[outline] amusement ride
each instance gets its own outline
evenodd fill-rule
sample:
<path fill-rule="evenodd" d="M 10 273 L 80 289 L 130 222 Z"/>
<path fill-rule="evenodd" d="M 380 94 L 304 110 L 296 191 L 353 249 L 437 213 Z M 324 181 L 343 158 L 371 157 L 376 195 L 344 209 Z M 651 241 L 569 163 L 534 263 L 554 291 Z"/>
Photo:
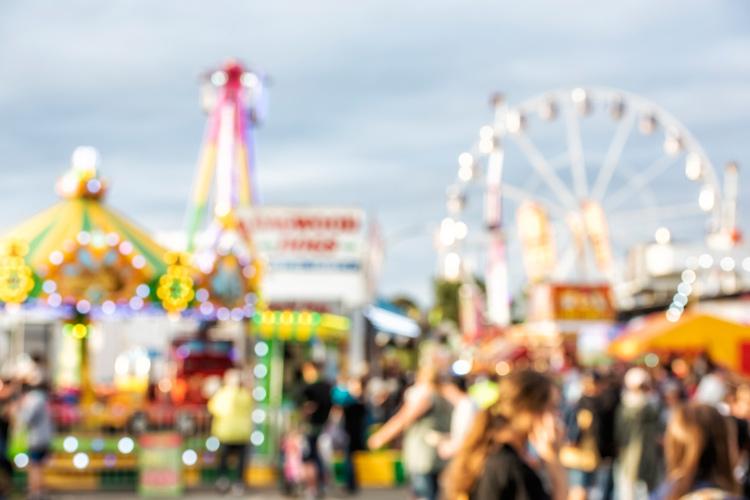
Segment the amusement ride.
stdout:
<path fill-rule="evenodd" d="M 732 246 L 738 238 L 735 219 L 736 191 L 736 167 L 729 167 L 726 175 L 729 186 L 722 189 L 717 170 L 696 138 L 677 118 L 653 102 L 632 93 L 610 88 L 581 87 L 550 91 L 512 106 L 500 95 L 493 96 L 494 122 L 480 128 L 478 139 L 469 150 L 459 155 L 456 180 L 447 190 L 447 216 L 441 222 L 438 234 L 440 273 L 447 280 L 471 283 L 475 275 L 483 276 L 486 289 L 486 322 L 503 327 L 511 323 L 510 290 L 550 282 L 583 283 L 604 283 L 613 288 L 616 305 L 626 304 L 629 294 L 626 260 L 631 249 L 644 242 L 703 241 L 715 248 Z M 483 191 L 483 204 L 475 203 L 477 191 Z M 508 262 L 523 262 L 523 266 L 509 266 Z"/>

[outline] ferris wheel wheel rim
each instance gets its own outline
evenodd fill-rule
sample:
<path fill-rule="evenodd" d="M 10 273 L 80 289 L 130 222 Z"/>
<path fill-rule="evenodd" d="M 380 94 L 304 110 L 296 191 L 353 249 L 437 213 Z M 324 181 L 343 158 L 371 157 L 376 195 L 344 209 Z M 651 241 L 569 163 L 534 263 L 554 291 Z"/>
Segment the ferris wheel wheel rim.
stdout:
<path fill-rule="evenodd" d="M 633 92 L 612 87 L 594 86 L 561 87 L 540 93 L 514 104 L 503 101 L 499 106 L 507 111 L 513 110 L 528 113 L 535 107 L 554 96 L 559 103 L 561 99 L 570 100 L 572 92 L 578 89 L 583 89 L 588 97 L 596 96 L 598 101 L 604 101 L 608 99 L 620 98 L 627 102 L 635 103 L 638 110 L 645 111 L 658 117 L 661 124 L 671 127 L 684 140 L 685 148 L 685 153 L 696 153 L 700 158 L 705 168 L 705 180 L 710 183 L 718 197 L 721 193 L 721 189 L 717 173 L 717 169 L 701 144 L 687 126 L 673 114 L 662 106 L 647 98 Z M 499 121 L 504 117 L 503 113 L 497 113 L 493 126 L 496 133 L 501 137 L 510 134 Z M 476 156 L 487 156 L 480 151 L 478 140 L 476 141 L 471 149 Z"/>

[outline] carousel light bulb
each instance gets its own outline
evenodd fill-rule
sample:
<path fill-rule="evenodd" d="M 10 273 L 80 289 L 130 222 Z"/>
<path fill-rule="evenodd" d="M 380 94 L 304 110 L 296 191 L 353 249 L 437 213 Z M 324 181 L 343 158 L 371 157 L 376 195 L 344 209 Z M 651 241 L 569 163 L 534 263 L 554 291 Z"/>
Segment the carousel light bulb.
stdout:
<path fill-rule="evenodd" d="M 684 294 L 682 295 L 689 296 L 692 292 L 692 286 L 687 283 L 683 282 L 679 284 L 677 289 L 679 293 Z"/>
<path fill-rule="evenodd" d="M 90 179 L 86 184 L 86 188 L 88 192 L 94 194 L 99 193 L 102 187 L 101 181 L 97 179 Z"/>
<path fill-rule="evenodd" d="M 116 310 L 116 306 L 114 302 L 109 300 L 102 302 L 101 308 L 103 313 L 107 315 L 109 315 L 113 314 Z"/>
<path fill-rule="evenodd" d="M 456 375 L 460 376 L 464 376 L 468 374 L 471 370 L 471 363 L 468 361 L 463 359 L 459 359 L 452 364 L 452 370 Z"/>
<path fill-rule="evenodd" d="M 198 460 L 198 456 L 195 450 L 188 449 L 183 452 L 182 456 L 182 460 L 183 464 L 189 467 L 196 464 Z"/>
<path fill-rule="evenodd" d="M 663 245 L 668 244 L 671 240 L 671 234 L 668 228 L 664 227 L 659 227 L 655 233 L 655 239 L 657 243 Z"/>
<path fill-rule="evenodd" d="M 119 252 L 124 255 L 129 255 L 133 250 L 133 244 L 128 241 L 123 241 L 119 246 Z"/>
<path fill-rule="evenodd" d="M 78 448 L 79 443 L 76 437 L 72 436 L 67 436 L 63 441 L 63 449 L 68 453 L 74 453 Z"/>
<path fill-rule="evenodd" d="M 76 310 L 81 314 L 86 314 L 91 311 L 91 306 L 90 302 L 84 299 L 79 301 L 78 301 L 76 305 Z"/>
<path fill-rule="evenodd" d="M 124 454 L 128 454 L 133 451 L 135 447 L 135 443 L 133 439 L 129 437 L 122 437 L 118 442 L 117 446 L 120 453 Z"/>
<path fill-rule="evenodd" d="M 45 280 L 42 286 L 43 291 L 48 294 L 52 294 L 53 293 L 57 290 L 57 286 L 55 281 L 51 280 Z"/>
<path fill-rule="evenodd" d="M 132 264 L 135 269 L 141 269 L 146 265 L 146 261 L 144 257 L 141 255 L 135 255 L 132 260 Z"/>
<path fill-rule="evenodd" d="M 219 439 L 213 436 L 207 438 L 205 445 L 207 451 L 212 452 L 212 453 L 218 451 L 219 447 L 220 447 L 220 443 Z"/>
<path fill-rule="evenodd" d="M 23 453 L 19 453 L 15 455 L 14 459 L 14 463 L 17 468 L 22 469 L 28 466 L 29 462 L 29 458 L 27 454 Z"/>
<path fill-rule="evenodd" d="M 89 232 L 85 231 L 81 231 L 77 234 L 76 239 L 80 245 L 84 246 L 88 245 L 91 241 L 91 235 Z"/>
<path fill-rule="evenodd" d="M 702 162 L 700 157 L 697 153 L 691 152 L 686 156 L 685 167 L 685 174 L 688 179 L 693 181 L 697 180 L 701 177 L 702 173 Z"/>
<path fill-rule="evenodd" d="M 197 290 L 195 295 L 197 300 L 200 302 L 205 302 L 209 297 L 209 293 L 207 289 L 203 288 Z"/>
<path fill-rule="evenodd" d="M 129 301 L 129 305 L 131 309 L 135 310 L 139 310 L 143 307 L 144 303 L 143 299 L 141 297 L 135 296 L 136 297 L 132 297 Z"/>
<path fill-rule="evenodd" d="M 86 468 L 89 464 L 89 458 L 87 454 L 82 452 L 74 454 L 73 460 L 73 464 L 75 468 L 81 470 Z"/>
<path fill-rule="evenodd" d="M 64 258 L 63 253 L 57 250 L 51 253 L 49 257 L 49 261 L 54 265 L 59 265 L 63 262 Z"/>
<path fill-rule="evenodd" d="M 244 312 L 242 308 L 233 308 L 231 311 L 231 319 L 234 321 L 240 321 L 244 319 Z"/>
<path fill-rule="evenodd" d="M 88 146 L 80 146 L 75 149 L 72 155 L 71 163 L 74 170 L 81 173 L 95 173 L 97 167 L 99 162 L 99 154 L 96 148 Z"/>
<path fill-rule="evenodd" d="M 700 192 L 699 197 L 699 205 L 702 210 L 706 212 L 710 211 L 714 208 L 715 202 L 715 193 L 711 185 L 704 185 Z"/>

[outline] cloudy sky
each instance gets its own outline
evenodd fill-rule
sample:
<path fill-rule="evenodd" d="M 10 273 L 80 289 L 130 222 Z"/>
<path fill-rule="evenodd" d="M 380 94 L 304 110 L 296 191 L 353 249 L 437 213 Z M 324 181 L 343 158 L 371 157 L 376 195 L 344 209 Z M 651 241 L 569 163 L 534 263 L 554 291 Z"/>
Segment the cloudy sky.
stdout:
<path fill-rule="evenodd" d="M 750 32 L 750 8 L 746 2 L 684 0 L 599 2 L 390 1 L 164 1 L 51 2 L 11 0 L 0 4 L 0 148 L 3 178 L 0 184 L 0 230 L 54 202 L 53 184 L 76 145 L 91 144 L 102 152 L 104 173 L 113 184 L 109 202 L 152 230 L 181 228 L 205 118 L 198 106 L 198 75 L 232 55 L 266 71 L 273 79 L 269 117 L 257 137 L 260 189 L 264 203 L 357 204 L 378 215 L 390 244 L 381 288 L 387 294 L 406 291 L 427 302 L 435 261 L 431 232 L 443 214 L 445 186 L 455 177 L 455 157 L 472 143 L 480 126 L 492 118 L 486 102 L 491 91 L 502 90 L 515 102 L 552 88 L 580 85 L 607 85 L 636 92 L 668 109 L 691 130 L 717 165 L 731 158 L 750 165 Z M 741 193 L 750 199 L 746 174 Z"/>

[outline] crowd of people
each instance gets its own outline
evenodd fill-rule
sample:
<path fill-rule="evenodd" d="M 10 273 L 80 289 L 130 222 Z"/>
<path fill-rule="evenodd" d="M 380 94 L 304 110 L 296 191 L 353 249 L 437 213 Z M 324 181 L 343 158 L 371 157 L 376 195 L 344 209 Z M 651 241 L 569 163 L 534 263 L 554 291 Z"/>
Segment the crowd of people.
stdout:
<path fill-rule="evenodd" d="M 301 453 L 299 477 L 304 490 L 323 497 L 329 477 L 325 444 L 343 450 L 347 491 L 355 494 L 358 485 L 353 460 L 355 452 L 365 449 L 377 450 L 390 445 L 400 449 L 413 499 L 487 500 L 506 499 L 634 500 L 651 498 L 657 500 L 750 497 L 750 430 L 750 385 L 713 365 L 704 355 L 687 363 L 682 360 L 665 360 L 651 367 L 616 364 L 591 370 L 570 366 L 558 374 L 543 373 L 520 367 L 495 380 L 496 395 L 490 402 L 469 396 L 468 385 L 472 380 L 425 362 L 407 388 L 390 388 L 401 399 L 388 414 L 368 396 L 368 385 L 382 385 L 383 380 L 343 379 L 330 385 L 312 363 L 303 370 L 305 384 L 301 393 L 299 433 L 288 433 L 285 448 L 290 459 L 296 449 Z M 303 440 L 301 446 L 292 446 L 295 434 Z"/>
<path fill-rule="evenodd" d="M 0 500 L 9 498 L 12 489 L 13 467 L 8 457 L 10 447 L 21 446 L 26 449 L 29 462 L 27 467 L 28 499 L 39 500 L 45 497 L 43 489 L 43 464 L 49 454 L 53 433 L 53 420 L 48 403 L 49 395 L 48 380 L 43 359 L 39 356 L 35 356 L 19 364 L 13 372 L 4 373 L 0 380 Z"/>
<path fill-rule="evenodd" d="M 371 448 L 379 448 L 402 435 L 403 460 L 410 477 L 412 496 L 419 499 L 483 500 L 496 499 L 616 499 L 743 498 L 750 496 L 749 454 L 750 385 L 715 366 L 703 355 L 687 364 L 684 360 L 666 360 L 650 368 L 617 364 L 597 369 L 583 369 L 573 366 L 553 376 L 521 367 L 498 379 L 495 399 L 476 412 L 466 410 L 471 401 L 463 390 L 464 381 L 453 383 L 437 374 L 430 363 L 420 370 L 414 385 L 406 391 L 401 409 L 368 439 Z M 451 436 L 446 439 L 435 439 L 440 435 Z"/>
<path fill-rule="evenodd" d="M 571 365 L 556 373 L 535 371 L 526 366 L 517 366 L 502 376 L 484 373 L 468 376 L 455 374 L 448 364 L 425 360 L 410 380 L 406 371 L 385 376 L 325 378 L 321 365 L 308 361 L 301 367 L 296 416 L 281 435 L 281 471 L 286 491 L 321 498 L 332 484 L 332 456 L 336 450 L 343 459 L 344 491 L 355 495 L 360 488 L 355 464 L 358 451 L 399 448 L 413 499 L 428 500 L 561 499 L 578 500 L 653 500 L 750 498 L 750 383 L 719 368 L 703 355 L 689 362 L 679 359 L 651 363 L 650 367 L 618 364 L 586 369 Z M 9 489 L 13 466 L 7 459 L 12 427 L 22 429 L 29 458 L 28 470 L 29 498 L 42 498 L 42 464 L 48 454 L 53 431 L 43 366 L 32 363 L 0 384 L 0 499 Z M 244 491 L 243 476 L 229 472 L 245 471 L 252 426 L 253 397 L 239 370 L 227 371 L 222 386 L 207 403 L 212 417 L 212 435 L 220 440 L 218 489 Z M 477 397 L 470 387 L 489 383 L 495 397 Z M 238 477 L 233 486 L 228 479 Z"/>

